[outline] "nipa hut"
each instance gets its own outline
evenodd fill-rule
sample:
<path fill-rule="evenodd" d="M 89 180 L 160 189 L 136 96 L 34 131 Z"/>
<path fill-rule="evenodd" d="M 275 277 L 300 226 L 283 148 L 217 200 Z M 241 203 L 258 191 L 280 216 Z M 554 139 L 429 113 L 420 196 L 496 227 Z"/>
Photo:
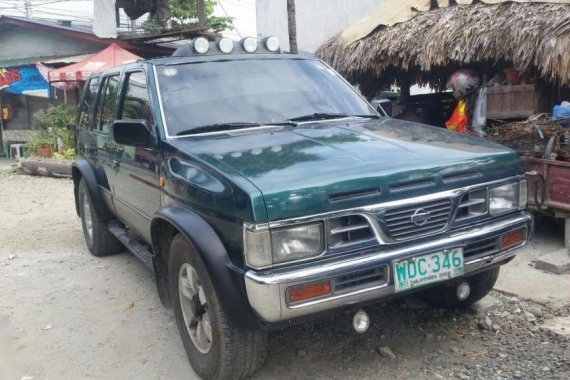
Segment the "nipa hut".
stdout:
<path fill-rule="evenodd" d="M 531 78 L 523 81 L 535 96 L 532 112 L 546 110 L 562 97 L 568 97 L 570 85 L 570 0 L 537 1 L 463 0 L 389 0 L 377 10 L 345 31 L 329 40 L 315 54 L 328 63 L 359 88 L 368 97 L 373 97 L 381 88 L 397 83 L 405 94 L 410 83 L 428 85 L 432 88 L 443 90 L 451 72 L 461 67 L 476 69 L 486 79 L 505 69 L 516 70 L 520 77 Z M 521 112 L 504 116 L 524 117 Z M 542 93 L 541 101 L 536 100 L 536 93 Z M 530 109 L 522 113 L 530 113 Z"/>

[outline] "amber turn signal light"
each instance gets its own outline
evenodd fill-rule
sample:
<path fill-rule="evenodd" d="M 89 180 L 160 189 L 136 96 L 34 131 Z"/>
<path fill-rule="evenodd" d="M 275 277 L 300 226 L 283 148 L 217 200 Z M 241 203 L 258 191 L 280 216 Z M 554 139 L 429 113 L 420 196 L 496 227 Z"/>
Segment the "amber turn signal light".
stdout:
<path fill-rule="evenodd" d="M 503 249 L 506 248 L 516 245 L 524 241 L 525 235 L 524 231 L 525 230 L 522 229 L 512 232 L 506 234 L 501 237 L 501 246 Z"/>
<path fill-rule="evenodd" d="M 289 288 L 288 293 L 288 298 L 290 303 L 294 303 L 311 299 L 327 295 L 331 293 L 331 285 L 329 280 L 321 282 Z"/>

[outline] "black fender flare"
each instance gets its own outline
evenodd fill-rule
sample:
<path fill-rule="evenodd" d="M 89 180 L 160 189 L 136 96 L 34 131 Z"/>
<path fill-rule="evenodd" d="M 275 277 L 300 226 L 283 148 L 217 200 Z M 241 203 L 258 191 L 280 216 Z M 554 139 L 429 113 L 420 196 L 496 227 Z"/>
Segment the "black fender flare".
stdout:
<path fill-rule="evenodd" d="M 258 328 L 258 321 L 251 308 L 247 297 L 244 280 L 244 271 L 233 264 L 223 244 L 214 229 L 202 218 L 197 214 L 189 210 L 176 206 L 166 206 L 156 213 L 151 224 L 151 229 L 153 249 L 155 253 L 154 263 L 155 275 L 161 274 L 160 267 L 164 270 L 163 256 L 164 252 L 160 252 L 160 229 L 157 228 L 160 221 L 168 222 L 181 233 L 192 245 L 201 258 L 212 280 L 216 293 L 225 312 L 233 324 L 239 328 L 250 330 Z M 162 279 L 157 278 L 157 285 L 161 293 L 159 282 Z"/>
<path fill-rule="evenodd" d="M 84 179 L 88 189 L 91 200 L 96 208 L 99 217 L 105 220 L 109 220 L 114 217 L 112 213 L 108 208 L 98 189 L 98 185 L 94 170 L 91 165 L 87 160 L 79 158 L 75 160 L 72 165 L 72 176 L 74 184 L 74 188 L 75 204 L 77 215 L 80 216 L 79 209 L 79 203 L 78 190 L 81 177 Z"/>

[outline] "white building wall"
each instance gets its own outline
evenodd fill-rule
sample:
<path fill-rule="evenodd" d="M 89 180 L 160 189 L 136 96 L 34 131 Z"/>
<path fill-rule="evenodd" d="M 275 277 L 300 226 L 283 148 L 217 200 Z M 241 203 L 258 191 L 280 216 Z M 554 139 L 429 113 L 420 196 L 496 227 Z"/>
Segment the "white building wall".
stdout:
<path fill-rule="evenodd" d="M 296 0 L 297 43 L 300 51 L 315 52 L 323 42 L 365 16 L 367 12 L 371 11 L 381 4 L 385 0 Z M 278 37 L 284 50 L 289 50 L 286 0 L 257 0 L 257 33 L 262 36 L 274 35 Z"/>

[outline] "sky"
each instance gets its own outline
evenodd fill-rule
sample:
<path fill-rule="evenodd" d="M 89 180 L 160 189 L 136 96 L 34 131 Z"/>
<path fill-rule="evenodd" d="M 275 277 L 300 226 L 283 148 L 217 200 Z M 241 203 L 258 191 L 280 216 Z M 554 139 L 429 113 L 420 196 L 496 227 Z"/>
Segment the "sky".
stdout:
<path fill-rule="evenodd" d="M 30 0 L 32 4 L 32 17 L 37 18 L 60 19 L 71 20 L 79 24 L 91 24 L 93 19 L 93 14 L 94 0 Z M 229 16 L 234 18 L 234 29 L 223 34 L 237 38 L 241 36 L 256 36 L 256 23 L 255 0 L 218 0 L 219 2 L 214 13 L 219 16 Z M 0 0 L 0 14 L 4 15 L 25 16 L 25 0 Z"/>

